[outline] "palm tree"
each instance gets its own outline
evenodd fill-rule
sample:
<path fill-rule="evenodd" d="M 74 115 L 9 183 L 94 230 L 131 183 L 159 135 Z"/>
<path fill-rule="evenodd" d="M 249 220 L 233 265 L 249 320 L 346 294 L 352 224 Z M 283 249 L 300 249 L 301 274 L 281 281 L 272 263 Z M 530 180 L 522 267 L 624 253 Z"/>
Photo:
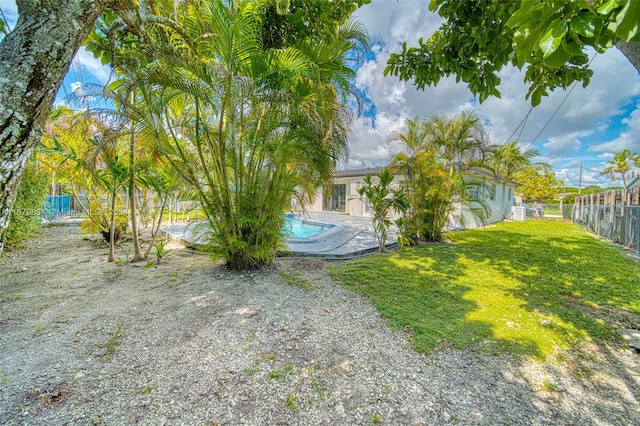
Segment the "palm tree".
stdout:
<path fill-rule="evenodd" d="M 496 176 L 500 176 L 509 179 L 514 179 L 518 171 L 519 171 L 530 165 L 540 168 L 550 168 L 551 166 L 546 163 L 537 162 L 535 163 L 531 161 L 541 154 L 535 149 L 530 149 L 524 152 L 520 148 L 517 141 L 511 141 L 501 145 L 493 145 L 489 151 L 489 155 L 485 164 L 488 169 Z"/>
<path fill-rule="evenodd" d="M 474 113 L 464 112 L 451 117 L 441 114 L 433 114 L 424 123 L 420 119 L 408 120 L 407 131 L 394 133 L 391 139 L 403 142 L 408 150 L 396 155 L 390 165 L 406 175 L 410 205 L 402 232 L 410 239 L 417 240 L 437 241 L 441 239 L 443 230 L 449 216 L 456 204 L 465 204 L 476 214 L 484 218 L 488 213 L 488 206 L 482 197 L 473 198 L 474 194 L 489 194 L 493 188 L 473 178 L 468 172 L 473 166 L 481 166 L 488 146 L 486 134 L 479 118 Z"/>
<path fill-rule="evenodd" d="M 481 164 L 483 160 L 488 147 L 488 138 L 480 117 L 470 111 L 464 111 L 449 117 L 444 114 L 432 114 L 426 124 L 428 141 L 434 151 L 442 161 L 452 177 L 457 171 L 468 170 L 472 167 Z"/>
<path fill-rule="evenodd" d="M 623 182 L 623 185 L 626 189 L 627 183 L 627 173 L 633 166 L 640 167 L 640 155 L 633 153 L 631 153 L 629 149 L 624 149 L 624 150 L 615 154 L 613 159 L 609 160 L 607 167 L 601 171 L 601 175 L 609 174 L 612 182 L 615 182 L 615 174 L 619 173 Z"/>
<path fill-rule="evenodd" d="M 384 168 L 377 176 L 377 181 L 373 181 L 371 175 L 364 176 L 363 185 L 356 190 L 362 201 L 366 200 L 371 207 L 373 213 L 372 218 L 374 229 L 379 245 L 379 252 L 385 252 L 386 244 L 388 237 L 388 232 L 392 223 L 388 216 L 394 211 L 398 213 L 404 214 L 408 207 L 409 202 L 402 189 L 396 189 L 391 187 L 394 176 L 390 169 Z"/>
<path fill-rule="evenodd" d="M 310 41 L 304 40 L 276 49 L 264 49 L 262 19 L 256 2 L 238 2 L 229 7 L 219 0 L 184 5 L 176 19 L 189 38 L 183 43 L 157 45 L 154 57 L 158 60 L 144 71 L 144 80 L 151 84 L 146 101 L 156 116 L 161 152 L 167 156 L 185 181 L 198 193 L 210 228 L 209 247 L 214 256 L 223 259 L 230 269 L 257 268 L 272 261 L 277 249 L 282 246 L 283 211 L 288 207 L 297 187 L 319 182 L 331 176 L 337 161 L 345 152 L 351 114 L 346 102 L 349 91 L 349 80 L 355 73 L 345 65 L 353 45 L 354 26 Z"/>
<path fill-rule="evenodd" d="M 122 229 L 123 225 L 116 220 L 122 218 L 116 211 L 118 195 L 125 186 L 128 175 L 128 167 L 126 163 L 126 148 L 120 131 L 111 127 L 111 123 L 104 123 L 93 121 L 94 131 L 88 139 L 87 149 L 79 158 L 79 164 L 91 174 L 93 183 L 99 185 L 106 190 L 109 196 L 108 204 L 109 220 L 108 236 L 109 244 L 108 262 L 115 262 L 115 244 Z M 124 221 L 126 226 L 126 215 Z"/>
<path fill-rule="evenodd" d="M 141 185 L 149 188 L 152 184 L 144 177 L 148 174 L 144 166 L 149 164 L 157 150 L 157 144 L 154 137 L 155 133 L 154 122 L 149 120 L 151 113 L 145 108 L 146 104 L 139 100 L 144 83 L 137 74 L 129 73 L 127 78 L 119 78 L 106 87 L 94 84 L 86 84 L 78 87 L 71 96 L 72 102 L 85 106 L 87 114 L 95 116 L 101 120 L 111 122 L 113 129 L 117 128 L 128 143 L 127 167 L 128 171 L 127 194 L 133 246 L 134 251 L 132 261 L 137 262 L 146 258 L 141 249 L 138 225 L 138 217 L 136 201 L 138 190 Z M 112 57 L 116 56 L 112 49 Z"/>

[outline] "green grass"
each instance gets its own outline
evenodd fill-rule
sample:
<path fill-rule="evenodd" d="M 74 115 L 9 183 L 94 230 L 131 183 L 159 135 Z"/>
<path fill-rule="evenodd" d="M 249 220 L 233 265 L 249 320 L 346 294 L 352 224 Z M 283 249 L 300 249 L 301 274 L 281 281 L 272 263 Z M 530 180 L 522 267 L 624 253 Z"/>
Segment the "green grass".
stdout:
<path fill-rule="evenodd" d="M 297 412 L 299 411 L 299 409 L 296 403 L 296 399 L 294 395 L 293 394 L 289 394 L 285 402 L 286 406 L 291 410 Z"/>
<path fill-rule="evenodd" d="M 120 337 L 122 330 L 119 326 L 109 334 L 109 339 L 103 344 L 98 347 L 104 350 L 104 353 L 102 359 L 105 363 L 106 362 L 110 361 L 117 351 L 119 346 L 123 343 Z"/>
<path fill-rule="evenodd" d="M 331 275 L 352 289 L 368 297 L 380 312 L 394 327 L 411 330 L 413 343 L 418 350 L 428 353 L 440 346 L 463 348 L 474 346 L 493 352 L 506 351 L 544 359 L 559 348 L 568 348 L 585 338 L 614 339 L 613 330 L 601 318 L 622 308 L 640 313 L 640 264 L 622 255 L 620 249 L 597 239 L 579 227 L 566 222 L 537 220 L 524 222 L 506 222 L 486 229 L 470 230 L 452 234 L 453 243 L 407 248 L 392 254 L 372 256 L 328 268 Z"/>
<path fill-rule="evenodd" d="M 312 281 L 306 278 L 300 271 L 291 269 L 284 269 L 280 271 L 280 278 L 283 283 L 287 285 L 296 286 L 308 291 L 313 290 L 314 286 Z"/>
<path fill-rule="evenodd" d="M 559 205 L 549 205 L 544 208 L 544 215 L 547 216 L 562 216 L 562 210 Z"/>
<path fill-rule="evenodd" d="M 143 395 L 150 395 L 153 390 L 157 389 L 157 386 L 155 385 L 148 385 L 144 387 L 139 389 L 138 390 L 138 394 Z"/>

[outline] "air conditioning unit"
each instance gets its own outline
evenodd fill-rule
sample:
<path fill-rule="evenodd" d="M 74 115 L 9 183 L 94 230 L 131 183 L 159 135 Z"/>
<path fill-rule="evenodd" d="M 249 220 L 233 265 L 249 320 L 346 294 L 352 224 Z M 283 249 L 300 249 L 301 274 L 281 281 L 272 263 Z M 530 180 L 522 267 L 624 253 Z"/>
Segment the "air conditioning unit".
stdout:
<path fill-rule="evenodd" d="M 513 220 L 518 221 L 525 221 L 526 219 L 526 209 L 525 207 L 517 206 L 512 206 L 512 209 L 511 209 Z"/>

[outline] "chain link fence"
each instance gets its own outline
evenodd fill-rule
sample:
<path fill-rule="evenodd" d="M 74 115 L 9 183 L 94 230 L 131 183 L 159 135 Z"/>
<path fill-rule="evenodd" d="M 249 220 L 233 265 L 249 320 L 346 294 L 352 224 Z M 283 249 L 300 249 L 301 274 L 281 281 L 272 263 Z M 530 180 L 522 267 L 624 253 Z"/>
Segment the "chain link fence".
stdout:
<path fill-rule="evenodd" d="M 576 205 L 573 209 L 573 222 L 582 226 L 590 231 L 611 241 L 631 249 L 640 255 L 640 206 L 602 205 L 586 204 L 588 205 Z"/>

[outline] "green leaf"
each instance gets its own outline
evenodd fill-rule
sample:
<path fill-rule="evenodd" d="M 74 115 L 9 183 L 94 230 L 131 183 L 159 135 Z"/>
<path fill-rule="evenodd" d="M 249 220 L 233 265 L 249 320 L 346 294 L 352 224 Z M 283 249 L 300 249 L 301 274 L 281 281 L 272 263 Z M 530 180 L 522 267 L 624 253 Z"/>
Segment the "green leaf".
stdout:
<path fill-rule="evenodd" d="M 563 43 L 557 50 L 545 58 L 544 63 L 546 65 L 553 68 L 559 68 L 564 65 L 570 60 L 573 55 L 565 49 L 565 44 Z"/>
<path fill-rule="evenodd" d="M 539 105 L 541 101 L 542 95 L 540 90 L 538 89 L 536 89 L 532 92 L 531 97 L 531 103 L 533 107 L 535 107 Z"/>
<path fill-rule="evenodd" d="M 573 32 L 588 38 L 594 37 L 599 31 L 602 24 L 600 19 L 595 13 L 590 12 L 575 16 L 571 19 L 570 24 L 571 29 Z"/>
<path fill-rule="evenodd" d="M 620 6 L 620 1 L 618 0 L 609 0 L 606 2 L 597 9 L 597 12 L 602 15 L 606 15 L 610 13 L 613 10 Z"/>
<path fill-rule="evenodd" d="M 546 58 L 556 51 L 560 45 L 568 29 L 567 21 L 561 20 L 560 21 L 556 21 L 542 38 L 538 44 L 543 54 L 543 58 Z"/>
<path fill-rule="evenodd" d="M 541 31 L 539 29 L 535 29 L 527 35 L 517 31 L 514 36 L 513 43 L 513 47 L 516 54 L 516 63 L 519 68 L 522 68 L 527 61 L 531 58 L 533 52 Z"/>
<path fill-rule="evenodd" d="M 566 51 L 566 52 L 573 56 L 585 56 L 584 52 L 582 50 L 579 45 L 572 41 L 568 42 L 564 41 L 566 42 L 562 44 L 562 49 L 563 47 Z"/>
<path fill-rule="evenodd" d="M 629 0 L 621 12 L 617 16 L 616 23 L 614 31 L 616 35 L 626 41 L 630 40 L 638 34 L 640 23 L 640 2 Z"/>
<path fill-rule="evenodd" d="M 530 22 L 534 20 L 532 16 L 528 13 L 523 13 L 522 9 L 517 12 L 507 21 L 506 26 L 510 28 L 518 28 L 525 24 Z"/>

